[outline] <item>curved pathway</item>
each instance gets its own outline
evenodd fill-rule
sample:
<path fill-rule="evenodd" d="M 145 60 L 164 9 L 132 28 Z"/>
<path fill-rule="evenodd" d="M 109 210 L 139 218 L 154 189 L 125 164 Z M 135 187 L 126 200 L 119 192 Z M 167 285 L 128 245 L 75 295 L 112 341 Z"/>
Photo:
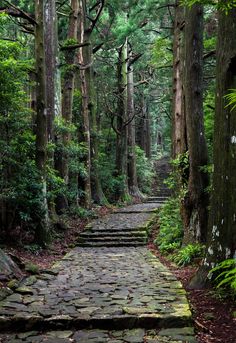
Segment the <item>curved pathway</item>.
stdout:
<path fill-rule="evenodd" d="M 20 342 L 81 343 L 157 343 L 172 342 L 195 342 L 194 334 L 191 325 L 191 315 L 185 292 L 180 284 L 176 279 L 145 246 L 147 236 L 146 232 L 147 224 L 151 219 L 154 211 L 160 204 L 160 199 L 151 198 L 153 202 L 140 205 L 134 205 L 117 211 L 88 225 L 87 229 L 78 240 L 79 247 L 75 248 L 49 270 L 45 271 L 36 278 L 31 276 L 23 282 L 16 292 L 0 303 L 0 342 Z"/>

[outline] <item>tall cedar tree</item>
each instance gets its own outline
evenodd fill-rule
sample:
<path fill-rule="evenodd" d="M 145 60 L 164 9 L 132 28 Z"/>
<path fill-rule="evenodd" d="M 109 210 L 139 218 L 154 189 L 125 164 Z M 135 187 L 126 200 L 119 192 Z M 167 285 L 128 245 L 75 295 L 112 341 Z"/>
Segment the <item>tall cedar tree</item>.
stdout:
<path fill-rule="evenodd" d="M 207 243 L 207 251 L 205 259 L 196 276 L 192 280 L 191 285 L 197 287 L 205 285 L 207 281 L 207 275 L 209 270 L 216 265 L 216 263 L 228 258 L 235 258 L 236 250 L 236 213 L 235 209 L 236 199 L 236 177 L 235 173 L 236 165 L 236 109 L 232 109 L 227 106 L 227 101 L 225 97 L 229 90 L 236 88 L 236 10 L 234 7 L 227 15 L 223 12 L 219 13 L 218 41 L 217 46 L 217 64 L 216 105 L 215 116 L 213 158 L 214 167 L 213 178 L 213 185 L 211 201 L 209 224 L 209 231 Z"/>
<path fill-rule="evenodd" d="M 202 168 L 206 167 L 208 162 L 207 149 L 204 132 L 203 115 L 203 6 L 196 4 L 190 8 L 186 7 L 185 20 L 185 62 L 184 89 L 186 118 L 187 140 L 189 156 L 189 172 L 188 189 L 184 201 L 183 211 L 184 223 L 184 244 L 192 243 L 197 241 L 202 242 L 206 242 L 207 226 L 207 217 L 208 197 L 206 191 L 208 184 L 208 177 L 206 171 Z"/>
<path fill-rule="evenodd" d="M 35 16 L 37 23 L 35 27 L 35 49 L 37 84 L 36 83 L 37 96 L 36 107 L 37 111 L 36 120 L 36 163 L 39 173 L 40 197 L 40 214 L 36 228 L 36 239 L 38 243 L 43 244 L 47 243 L 50 239 L 50 232 L 49 217 L 47 201 L 46 167 L 47 161 L 47 112 L 48 114 L 46 103 L 46 79 L 45 56 L 44 26 L 45 12 L 44 14 L 45 4 L 45 0 L 35 0 Z"/>

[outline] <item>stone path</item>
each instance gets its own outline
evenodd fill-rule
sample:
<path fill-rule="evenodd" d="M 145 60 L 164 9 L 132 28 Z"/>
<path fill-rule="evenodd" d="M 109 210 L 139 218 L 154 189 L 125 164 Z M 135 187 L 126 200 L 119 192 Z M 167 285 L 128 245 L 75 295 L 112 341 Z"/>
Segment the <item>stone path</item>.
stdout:
<path fill-rule="evenodd" d="M 71 342 L 90 343 L 134 343 L 195 342 L 193 330 L 191 326 L 191 315 L 185 293 L 181 285 L 176 279 L 145 246 L 145 241 L 136 241 L 138 232 L 145 232 L 146 224 L 152 217 L 152 210 L 157 207 L 159 203 L 146 203 L 146 204 L 130 206 L 104 218 L 95 221 L 89 225 L 87 234 L 83 240 L 98 237 L 99 232 L 104 238 L 104 247 L 100 239 L 100 247 L 78 247 L 74 249 L 69 253 L 50 270 L 44 272 L 36 278 L 32 277 L 26 279 L 16 291 L 0 303 L 0 342 L 33 342 L 67 343 Z M 126 236 L 131 238 L 128 242 L 130 246 L 122 246 L 122 241 Z M 135 242 L 139 242 L 143 246 L 136 246 Z M 117 239 L 121 244 L 116 248 Z M 109 242 L 114 244 L 107 245 L 107 237 Z M 96 246 L 96 240 L 91 243 Z M 121 241 L 118 232 L 122 235 Z"/>

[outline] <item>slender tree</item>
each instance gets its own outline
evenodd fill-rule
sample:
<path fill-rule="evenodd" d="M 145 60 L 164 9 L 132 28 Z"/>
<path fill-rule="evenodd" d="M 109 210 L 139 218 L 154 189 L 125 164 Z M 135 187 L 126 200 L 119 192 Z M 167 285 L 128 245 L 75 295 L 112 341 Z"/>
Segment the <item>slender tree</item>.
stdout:
<path fill-rule="evenodd" d="M 133 62 L 134 64 L 132 48 L 131 44 L 129 44 L 128 60 L 127 75 L 127 109 L 128 131 L 127 140 L 128 148 L 127 163 L 128 163 L 127 167 L 127 171 L 128 183 L 129 193 L 132 197 L 139 198 L 142 196 L 139 190 L 138 185 L 136 165 L 135 140 L 135 120 L 134 97 L 134 79 Z"/>
<path fill-rule="evenodd" d="M 118 49 L 117 78 L 118 83 L 117 85 L 118 89 L 117 106 L 117 127 L 116 134 L 117 132 L 116 149 L 116 176 L 123 177 L 123 186 L 120 192 L 119 197 L 126 198 L 128 193 L 127 172 L 127 139 L 128 131 L 127 120 L 128 122 L 127 113 L 127 106 L 126 108 L 127 100 L 127 72 L 128 50 L 128 43 L 126 38 L 125 43 Z"/>
<path fill-rule="evenodd" d="M 179 0 L 176 1 L 175 10 L 174 30 L 173 39 L 173 102 L 173 108 L 172 131 L 172 157 L 175 158 L 179 155 L 185 153 L 187 149 L 187 144 L 186 121 L 184 103 L 183 85 L 184 79 L 184 70 L 183 66 L 184 62 L 184 25 L 185 27 L 184 18 L 184 7 L 179 5 Z"/>
<path fill-rule="evenodd" d="M 38 222 L 36 228 L 36 240 L 41 244 L 47 243 L 50 239 L 50 230 L 48 209 L 47 200 L 46 168 L 47 160 L 47 112 L 48 114 L 46 103 L 47 99 L 46 94 L 46 84 L 45 51 L 44 31 L 45 15 L 44 8 L 45 10 L 45 0 L 35 0 L 35 17 L 37 23 L 35 27 L 35 49 L 37 84 L 36 88 L 37 92 L 37 98 L 36 107 L 37 111 L 36 122 L 36 162 L 39 174 L 40 198 L 40 218 L 38 218 Z"/>

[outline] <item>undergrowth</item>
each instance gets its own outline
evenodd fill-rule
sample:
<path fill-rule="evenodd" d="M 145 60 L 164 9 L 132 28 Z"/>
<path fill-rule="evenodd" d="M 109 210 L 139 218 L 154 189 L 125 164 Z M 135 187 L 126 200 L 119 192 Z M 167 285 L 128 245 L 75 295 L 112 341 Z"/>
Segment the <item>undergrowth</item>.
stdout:
<path fill-rule="evenodd" d="M 218 264 L 215 268 L 211 269 L 210 273 L 213 277 L 213 281 L 215 285 L 217 290 L 220 294 L 222 296 L 231 297 L 236 298 L 236 263 L 235 259 L 226 259 Z"/>
<path fill-rule="evenodd" d="M 183 234 L 183 229 L 182 222 L 180 214 L 180 207 L 178 199 L 174 198 L 170 198 L 163 206 L 160 210 L 159 213 L 160 230 L 158 235 L 154 242 L 158 247 L 161 253 L 168 253 L 172 252 L 177 249 L 180 248 L 182 240 Z"/>
<path fill-rule="evenodd" d="M 174 254 L 172 259 L 177 265 L 181 266 L 185 266 L 193 263 L 196 258 L 202 258 L 203 256 L 205 247 L 203 245 L 199 244 L 189 244 L 179 250 L 176 254 Z"/>

